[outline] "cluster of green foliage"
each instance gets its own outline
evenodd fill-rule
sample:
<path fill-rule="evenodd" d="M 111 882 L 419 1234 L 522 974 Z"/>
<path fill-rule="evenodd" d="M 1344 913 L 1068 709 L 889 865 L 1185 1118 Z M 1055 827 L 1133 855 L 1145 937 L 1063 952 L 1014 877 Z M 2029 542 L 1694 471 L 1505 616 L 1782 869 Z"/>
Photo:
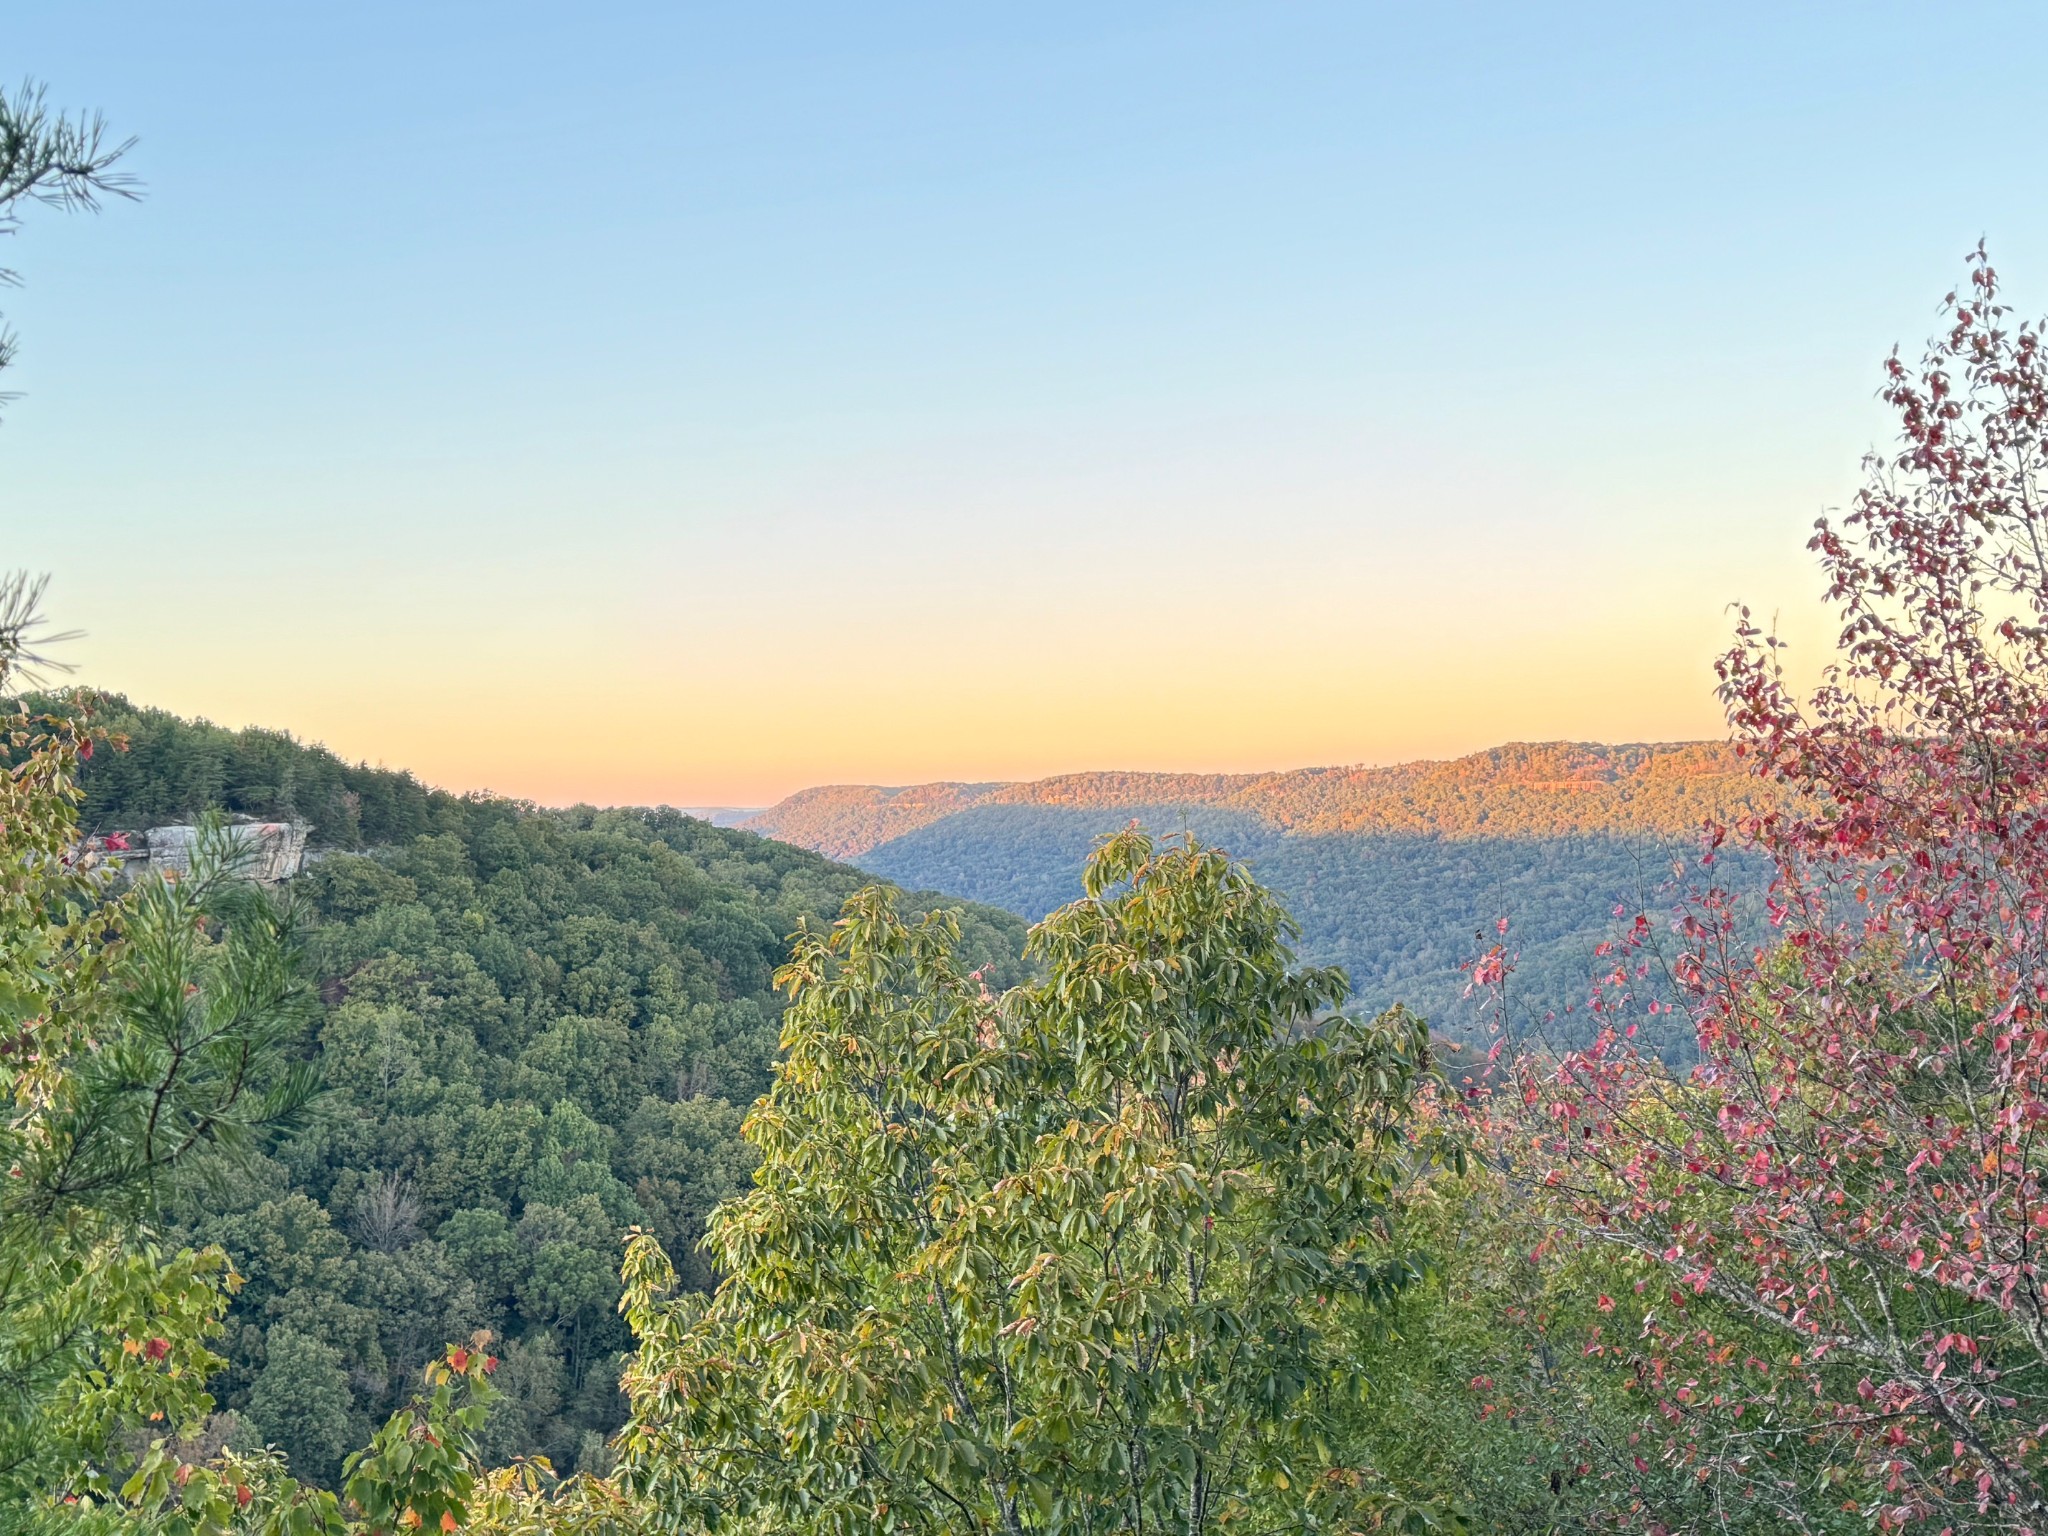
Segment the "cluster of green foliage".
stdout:
<path fill-rule="evenodd" d="M 169 1208 L 233 1204 L 233 1190 L 262 1152 L 304 1120 L 319 1084 L 301 1049 L 318 1006 L 298 941 L 300 909 L 290 893 L 262 892 L 236 875 L 237 846 L 218 819 L 206 823 L 189 869 L 130 880 L 79 834 L 80 769 L 113 744 L 92 722 L 89 698 L 46 713 L 10 695 L 9 685 L 32 665 L 40 583 L 0 578 L 0 1530 L 56 1536 L 394 1536 L 415 1531 L 621 1531 L 631 1527 L 619 1497 L 587 1479 L 559 1479 L 545 1460 L 517 1457 L 490 1467 L 484 1441 L 500 1401 L 488 1336 L 428 1353 L 414 1393 L 338 1471 L 339 1491 L 306 1483 L 278 1444 L 228 1445 L 209 1384 L 228 1362 L 212 1349 L 244 1278 L 220 1245 L 181 1246 Z M 276 1378 L 280 1407 L 304 1386 L 289 1371 Z M 318 1386 L 317 1356 L 300 1347 L 293 1361 Z"/>
<path fill-rule="evenodd" d="M 1658 1454 L 1656 1359 L 1638 1341 L 1667 1299 L 1638 1255 L 1559 1240 L 1551 1205 L 1505 1162 L 1479 1160 L 1489 1118 L 1457 1104 L 1421 1022 L 1397 1008 L 1370 1020 L 1335 1012 L 1347 989 L 1340 973 L 1300 965 L 1286 909 L 1239 864 L 1197 842 L 1125 832 L 1100 844 L 1085 868 L 1083 896 L 1032 930 L 1040 974 L 999 995 L 954 960 L 955 936 L 941 918 L 906 923 L 882 890 L 858 894 L 829 933 L 804 933 L 784 977 L 792 995 L 774 1087 L 746 1124 L 762 1162 L 752 1189 L 713 1214 L 708 1243 L 724 1279 L 712 1297 L 680 1296 L 661 1245 L 642 1233 L 627 1250 L 625 1309 L 640 1343 L 624 1380 L 634 1404 L 612 1486 L 664 1529 L 748 1528 L 797 1533 L 1363 1531 L 1781 1531 L 1784 1511 L 1726 1498 L 1687 1461 Z M 1713 1318 L 1716 1346 L 1750 1350 L 1759 1371 L 1783 1368 L 1789 1348 L 1733 1317 Z M 1834 1511 L 1816 1504 L 1807 1528 L 1835 1530 Z"/>
<path fill-rule="evenodd" d="M 226 877 L 221 839 L 206 839 L 187 878 L 123 886 L 109 866 L 80 851 L 77 770 L 97 745 L 76 715 L 46 716 L 8 697 L 7 686 L 30 662 L 39 586 L 15 576 L 0 581 L 0 1520 L 9 1530 L 91 1515 L 111 1503 L 143 1436 L 196 1427 L 212 1407 L 205 1381 L 224 1362 L 208 1348 L 238 1280 L 224 1252 L 164 1242 L 162 1202 L 268 1133 L 286 1128 L 308 1107 L 315 1081 L 288 1051 L 311 1000 L 295 956 L 293 911 Z"/>

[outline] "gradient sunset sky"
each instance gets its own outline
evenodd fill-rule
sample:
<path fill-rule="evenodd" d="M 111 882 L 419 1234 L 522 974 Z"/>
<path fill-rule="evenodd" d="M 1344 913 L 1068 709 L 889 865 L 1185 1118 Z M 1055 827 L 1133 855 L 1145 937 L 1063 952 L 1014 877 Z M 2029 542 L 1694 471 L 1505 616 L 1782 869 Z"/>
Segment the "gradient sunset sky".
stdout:
<path fill-rule="evenodd" d="M 45 571 L 82 680 L 226 724 L 271 724 L 445 785 L 564 800 L 760 805 L 810 783 L 1025 777 L 1092 767 L 1233 770 L 1449 755 L 1512 739 L 1657 739 L 1720 734 L 1710 665 L 1742 597 L 1817 652 L 1805 533 L 1887 431 L 1872 393 L 1891 344 L 1917 349 L 1980 234 L 2023 309 L 2048 310 L 2041 6 L 535 4 L 11 4 L 0 67 L 135 134 L 147 199 L 88 218 L 35 213 L 0 255 L 28 285 L 0 300 L 24 344 L 0 434 L 0 564 Z"/>

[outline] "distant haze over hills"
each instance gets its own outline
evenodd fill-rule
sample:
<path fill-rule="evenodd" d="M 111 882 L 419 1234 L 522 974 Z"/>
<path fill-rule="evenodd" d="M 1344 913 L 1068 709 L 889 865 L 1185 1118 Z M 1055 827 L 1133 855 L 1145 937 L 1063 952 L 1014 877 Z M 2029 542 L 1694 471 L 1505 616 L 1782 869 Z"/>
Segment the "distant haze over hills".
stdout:
<path fill-rule="evenodd" d="M 1451 1034 L 1473 1033 L 1460 967 L 1505 916 L 1520 954 L 1523 1001 L 1538 1015 L 1577 1003 L 1616 905 L 1655 904 L 1706 820 L 1734 821 L 1763 808 L 1768 794 L 1727 744 L 1701 742 L 1617 745 L 1517 742 L 1455 760 L 1228 775 L 1094 772 L 1016 783 L 936 783 L 906 787 L 824 786 L 800 792 L 739 824 L 749 829 L 847 861 L 911 887 L 947 890 L 1034 919 L 1079 893 L 1079 865 L 1097 836 L 1135 820 L 1160 833 L 1186 830 L 1230 849 L 1285 896 L 1303 927 L 1306 954 L 1344 965 L 1369 1005 L 1406 1000 Z"/>
<path fill-rule="evenodd" d="M 698 806 L 675 807 L 682 813 L 721 827 L 735 827 L 762 813 L 762 807 Z"/>

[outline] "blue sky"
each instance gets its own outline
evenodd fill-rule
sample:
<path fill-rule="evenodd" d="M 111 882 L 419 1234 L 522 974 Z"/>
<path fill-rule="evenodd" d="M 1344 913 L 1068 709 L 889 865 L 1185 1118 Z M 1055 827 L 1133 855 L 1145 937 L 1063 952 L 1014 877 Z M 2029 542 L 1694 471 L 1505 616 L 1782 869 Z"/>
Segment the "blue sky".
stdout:
<path fill-rule="evenodd" d="M 1804 531 L 1886 429 L 1871 399 L 1885 351 L 1920 339 L 1981 233 L 2022 306 L 2048 310 L 2037 7 L 1160 6 L 114 5 L 11 6 L 0 67 L 133 132 L 147 200 L 91 218 L 33 217 L 4 254 L 28 284 L 4 300 L 24 347 L 0 439 L 0 562 L 47 570 L 88 680 L 225 722 L 278 724 L 448 783 L 567 798 L 758 802 L 812 781 L 1008 777 L 1087 767 L 1235 768 L 1441 755 L 1511 738 L 1700 736 L 1717 728 L 1708 672 L 1733 597 L 1780 609 L 1806 639 Z M 596 742 L 558 722 L 605 720 Z"/>

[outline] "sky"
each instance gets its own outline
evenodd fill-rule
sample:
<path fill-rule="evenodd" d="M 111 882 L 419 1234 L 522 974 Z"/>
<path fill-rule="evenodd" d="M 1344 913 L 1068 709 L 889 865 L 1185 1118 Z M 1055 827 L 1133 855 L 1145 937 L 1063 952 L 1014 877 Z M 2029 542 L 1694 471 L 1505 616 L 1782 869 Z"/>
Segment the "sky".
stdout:
<path fill-rule="evenodd" d="M 1827 648 L 1806 535 L 1889 431 L 1874 393 L 1887 351 L 1921 344 L 1981 235 L 2021 309 L 2048 310 L 2048 203 L 2039 194 L 2048 13 L 2033 5 L 758 4 L 3 4 L 0 78 L 44 81 L 54 103 L 104 110 L 147 194 L 89 217 L 33 210 L 0 255 L 24 280 L 0 302 L 22 345 L 0 431 L 0 565 L 44 572 L 81 681 L 224 724 L 273 726 L 447 786 L 562 801 L 761 805 L 811 783 L 1019 778 L 1091 768 L 1231 771 L 1453 755 L 1513 739 L 1654 740 L 1720 735 L 1711 671 L 1738 599 L 1777 619 L 1808 666 Z"/>

